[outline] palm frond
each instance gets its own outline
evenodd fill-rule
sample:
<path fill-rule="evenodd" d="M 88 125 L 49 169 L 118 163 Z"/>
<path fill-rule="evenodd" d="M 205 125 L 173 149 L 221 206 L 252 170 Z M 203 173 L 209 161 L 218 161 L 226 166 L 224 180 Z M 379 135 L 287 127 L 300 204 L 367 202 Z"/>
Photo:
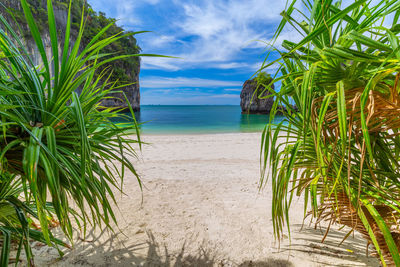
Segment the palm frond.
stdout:
<path fill-rule="evenodd" d="M 274 82 L 281 82 L 280 91 L 275 94 L 276 102 L 287 107 L 287 125 L 278 127 L 267 125 L 263 135 L 263 148 L 261 152 L 261 167 L 265 172 L 269 164 L 273 190 L 273 212 L 275 235 L 280 238 L 284 225 L 289 225 L 288 212 L 293 193 L 305 196 L 306 214 L 316 217 L 318 222 L 325 220 L 347 226 L 361 233 L 375 248 L 375 255 L 380 258 L 383 264 L 400 264 L 399 222 L 400 196 L 399 184 L 400 180 L 399 165 L 400 144 L 399 131 L 400 124 L 399 109 L 399 32 L 394 18 L 393 24 L 386 27 L 382 24 L 386 17 L 392 15 L 398 18 L 400 6 L 399 1 L 381 1 L 377 2 L 357 1 L 342 8 L 339 2 L 314 0 L 304 3 L 311 14 L 296 14 L 304 17 L 305 22 L 300 23 L 294 19 L 293 10 L 287 10 L 291 15 L 284 15 L 281 25 L 298 25 L 304 37 L 298 44 L 285 40 L 279 53 L 281 57 L 274 61 L 281 65 Z M 268 179 L 262 174 L 262 184 Z M 272 117 L 278 111 L 276 107 L 272 112 Z M 277 31 L 277 37 L 282 30 L 281 26 Z"/>

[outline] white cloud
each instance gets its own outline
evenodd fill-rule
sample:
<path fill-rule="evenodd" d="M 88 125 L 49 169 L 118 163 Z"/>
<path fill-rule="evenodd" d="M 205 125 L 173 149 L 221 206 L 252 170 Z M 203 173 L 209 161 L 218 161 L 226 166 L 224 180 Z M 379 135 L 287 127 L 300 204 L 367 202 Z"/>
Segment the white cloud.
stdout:
<path fill-rule="evenodd" d="M 235 88 L 227 88 L 229 89 L 224 89 L 224 91 L 231 92 L 241 92 L 242 90 L 243 89 Z"/>
<path fill-rule="evenodd" d="M 254 65 L 254 66 L 258 71 L 262 66 L 263 68 L 262 72 L 263 71 L 266 72 L 272 75 L 274 75 L 277 70 L 279 69 L 280 65 L 279 63 L 275 63 L 270 66 L 266 67 L 268 62 L 265 63 L 261 62 L 259 63 Z"/>
<path fill-rule="evenodd" d="M 217 1 L 206 1 L 184 4 L 184 9 L 185 17 L 184 21 L 177 24 L 186 35 L 199 37 L 195 41 L 191 42 L 192 49 L 182 56 L 189 59 L 194 62 L 199 61 L 211 61 L 224 62 L 232 60 L 242 48 L 254 46 L 253 40 L 265 39 L 267 32 L 263 32 L 253 24 L 261 23 L 265 25 L 269 23 L 273 24 L 280 20 L 279 13 L 284 9 L 285 1 L 257 0 L 253 0 L 241 1 L 243 0 Z"/>
<path fill-rule="evenodd" d="M 217 95 L 210 95 L 207 97 L 214 98 L 229 99 L 237 99 L 239 98 L 237 94 L 221 94 Z"/>
<path fill-rule="evenodd" d="M 143 45 L 147 52 L 162 48 L 161 53 L 168 53 L 183 58 L 182 61 L 171 63 L 166 59 L 159 59 L 151 61 L 144 61 L 143 69 L 156 69 L 177 70 L 196 67 L 209 67 L 223 69 L 234 69 L 249 68 L 251 64 L 238 62 L 240 53 L 245 49 L 255 49 L 261 54 L 266 45 L 256 40 L 266 40 L 272 36 L 272 32 L 281 19 L 279 14 L 285 7 L 286 1 L 266 0 L 199 0 L 195 1 L 181 0 L 173 0 L 176 8 L 179 12 L 179 16 L 171 16 L 168 21 L 173 31 L 163 35 L 145 39 Z"/>
<path fill-rule="evenodd" d="M 228 87 L 236 87 L 234 86 L 240 87 L 243 83 L 239 81 L 232 81 L 216 80 L 196 78 L 178 77 L 171 78 L 165 77 L 158 77 L 155 76 L 151 77 L 146 77 L 141 79 L 140 84 L 141 82 L 141 87 L 146 88 L 181 88 L 185 87 L 194 88 L 207 88 Z"/>
<path fill-rule="evenodd" d="M 178 54 L 175 58 L 151 57 L 141 57 L 141 68 L 148 70 L 160 69 L 172 71 L 177 71 L 189 68 L 198 67 L 200 66 L 192 64 L 201 64 L 201 61 L 194 62 L 191 60 L 180 58 Z M 250 64 L 252 63 L 236 62 L 226 62 L 221 63 L 217 62 L 208 62 L 202 67 L 227 70 L 240 69 L 253 71 L 257 71 L 261 66 L 261 62 Z"/>
<path fill-rule="evenodd" d="M 125 29 L 129 30 L 129 28 L 135 25 L 139 25 L 141 23 L 137 16 L 133 15 L 136 7 L 138 7 L 134 4 L 136 3 L 135 1 L 127 0 L 119 0 L 117 5 L 116 6 L 117 17 L 115 18 L 118 20 L 117 24 L 125 26 Z"/>
<path fill-rule="evenodd" d="M 146 19 L 153 19 L 151 14 L 138 12 L 145 5 L 165 5 L 166 2 L 158 0 L 120 0 L 114 8 L 119 25 L 123 25 L 128 30 L 152 30 L 157 32 L 137 36 L 144 53 L 156 53 L 179 57 L 183 60 L 174 60 L 162 58 L 143 58 L 142 69 L 158 69 L 174 71 L 191 68 L 245 69 L 250 68 L 254 71 L 253 64 L 248 62 L 244 49 L 252 49 L 253 53 L 262 54 L 267 45 L 257 40 L 263 40 L 269 42 L 281 18 L 280 13 L 285 9 L 286 1 L 268 0 L 169 0 L 172 11 L 166 10 L 158 26 L 150 26 L 155 28 L 147 28 Z M 278 42 L 296 35 L 291 31 L 283 33 Z M 99 6 L 106 4 L 107 0 L 88 0 L 95 3 Z M 152 12 L 152 8 L 147 9 Z"/>
<path fill-rule="evenodd" d="M 153 35 L 146 40 L 146 42 L 150 44 L 152 47 L 157 48 L 165 46 L 175 42 L 178 42 L 178 40 L 176 40 L 174 36 L 161 35 L 157 34 Z"/>
<path fill-rule="evenodd" d="M 125 30 L 129 30 L 136 29 L 138 25 L 142 25 L 142 21 L 139 15 L 136 11 L 140 5 L 147 4 L 154 5 L 158 4 L 160 0 L 143 0 L 139 1 L 131 0 L 118 0 L 115 6 L 116 12 L 115 17 L 117 20 L 117 24 L 123 26 Z M 89 0 L 90 4 L 95 5 L 93 6 L 102 10 L 102 5 L 110 5 L 110 1 L 104 0 Z"/>
<path fill-rule="evenodd" d="M 144 69 L 150 70 L 151 69 L 163 69 L 172 71 L 176 71 L 182 69 L 181 65 L 177 61 L 181 60 L 180 59 L 172 58 L 152 57 L 141 57 L 141 68 Z"/>
<path fill-rule="evenodd" d="M 212 67 L 220 69 L 230 69 L 245 68 L 249 68 L 251 65 L 247 63 L 231 62 L 227 63 L 219 63 L 212 66 Z"/>
<path fill-rule="evenodd" d="M 141 95 L 142 104 L 169 105 L 219 105 L 223 104 L 232 105 L 238 105 L 240 102 L 240 96 L 236 94 L 223 94 L 217 95 L 198 92 L 199 93 L 191 92 L 183 92 L 171 94 L 167 93 L 163 94 L 161 98 L 159 92 L 155 92 L 153 90 L 149 91 L 144 91 Z"/>

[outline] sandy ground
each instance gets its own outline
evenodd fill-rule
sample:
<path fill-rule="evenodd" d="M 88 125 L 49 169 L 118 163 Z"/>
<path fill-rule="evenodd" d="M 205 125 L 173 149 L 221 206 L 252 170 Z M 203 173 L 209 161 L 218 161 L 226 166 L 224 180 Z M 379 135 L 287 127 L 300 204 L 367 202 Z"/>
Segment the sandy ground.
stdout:
<path fill-rule="evenodd" d="M 124 182 L 126 195 L 118 197 L 119 209 L 117 213 L 120 230 L 111 233 L 103 231 L 93 231 L 86 237 L 86 241 L 77 240 L 73 250 L 67 250 L 63 259 L 59 261 L 56 250 L 39 246 L 35 249 L 37 266 L 219 266 L 380 266 L 376 260 L 366 256 L 365 242 L 357 236 L 348 238 L 342 245 L 338 246 L 345 234 L 334 227 L 323 244 L 321 242 L 325 228 L 315 229 L 313 225 L 305 224 L 302 230 L 303 209 L 302 200 L 294 201 L 291 212 L 291 240 L 287 236 L 279 243 L 274 239 L 271 215 L 271 191 L 269 185 L 262 191 L 258 192 L 260 133 L 237 134 L 142 136 L 145 141 L 153 144 L 144 147 L 140 159 L 134 161 L 145 185 L 142 194 L 134 177 L 129 175 Z"/>

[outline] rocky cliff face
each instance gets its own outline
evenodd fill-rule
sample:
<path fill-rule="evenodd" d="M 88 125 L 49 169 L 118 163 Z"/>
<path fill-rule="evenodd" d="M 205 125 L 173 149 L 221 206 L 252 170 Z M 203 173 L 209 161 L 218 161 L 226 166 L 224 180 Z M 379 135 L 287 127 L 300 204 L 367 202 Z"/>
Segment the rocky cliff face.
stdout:
<path fill-rule="evenodd" d="M 134 77 L 132 77 L 132 80 L 137 82 L 135 84 L 125 87 L 122 90 L 127 98 L 134 111 L 139 111 L 140 109 L 140 95 L 139 76 L 140 66 L 135 73 Z M 113 94 L 113 98 L 111 98 L 103 100 L 102 105 L 108 107 L 122 107 L 126 109 L 128 111 L 129 108 L 127 103 L 126 103 L 124 95 L 121 93 L 115 93 L 117 94 Z"/>
<path fill-rule="evenodd" d="M 139 82 L 140 62 L 137 66 L 137 69 L 124 69 L 126 75 L 130 81 L 125 83 L 136 83 L 121 89 L 124 92 L 134 111 L 140 110 L 140 91 Z M 64 36 L 64 29 L 66 28 L 68 17 L 68 11 L 65 3 L 69 3 L 69 0 L 53 1 L 54 11 L 60 38 Z M 33 39 L 26 34 L 29 30 L 27 25 L 22 24 L 21 27 L 22 33 L 19 33 L 24 36 L 26 41 L 25 43 L 27 50 L 31 57 L 35 65 L 41 65 L 43 62 Z M 122 93 L 112 94 L 113 98 L 104 100 L 101 104 L 107 107 L 122 107 L 127 108 L 128 106 Z M 38 25 L 38 27 L 42 27 L 42 40 L 46 50 L 46 54 L 48 58 L 52 58 L 51 42 L 47 26 L 43 25 Z M 2 0 L 2 2 L 11 12 L 16 13 L 19 17 L 22 16 L 22 8 L 19 0 Z M 46 14 L 46 0 L 28 0 L 32 7 L 37 9 L 36 15 L 42 15 Z M 15 24 L 0 5 L 0 13 L 8 19 L 11 25 Z M 72 30 L 71 44 L 75 43 L 77 33 L 76 31 Z M 61 57 L 61 50 L 63 46 L 63 40 L 59 39 L 59 49 L 60 53 L 59 57 Z"/>
<path fill-rule="evenodd" d="M 27 32 L 29 32 L 29 27 L 25 24 L 20 24 L 21 30 L 20 35 L 24 37 L 25 41 L 25 46 L 33 62 L 36 66 L 43 64 L 41 56 L 37 48 L 33 39 L 28 37 Z M 16 18 L 20 17 L 22 13 L 22 9 L 21 5 L 20 0 L 4 0 L 4 4 L 10 11 L 14 13 L 18 12 L 18 14 L 13 14 Z M 67 21 L 67 13 L 56 6 L 55 5 L 54 10 L 58 28 L 65 28 Z M 52 57 L 51 52 L 51 46 L 50 37 L 48 31 L 42 31 L 42 39 L 46 52 L 47 57 L 50 58 Z M 15 25 L 14 30 L 18 30 L 13 19 L 7 14 L 3 8 L 0 8 L 1 14 L 6 17 L 10 25 Z M 44 0 L 40 0 L 42 5 L 45 5 Z M 74 39 L 71 40 L 74 41 Z"/>
<path fill-rule="evenodd" d="M 268 114 L 271 110 L 274 101 L 273 97 L 268 98 L 264 99 L 259 98 L 273 94 L 267 90 L 260 96 L 257 95 L 265 89 L 262 85 L 258 85 L 256 78 L 251 80 L 247 80 L 244 84 L 240 95 L 241 99 L 241 107 L 243 113 L 260 114 Z M 271 88 L 274 89 L 274 85 L 272 84 Z M 256 94 L 253 93 L 257 90 Z"/>

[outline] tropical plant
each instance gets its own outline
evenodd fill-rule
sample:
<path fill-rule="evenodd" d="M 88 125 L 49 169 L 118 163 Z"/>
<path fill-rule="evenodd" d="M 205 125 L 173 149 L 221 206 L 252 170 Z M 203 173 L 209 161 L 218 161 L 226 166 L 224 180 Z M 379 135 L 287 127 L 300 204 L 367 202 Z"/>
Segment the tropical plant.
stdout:
<path fill-rule="evenodd" d="M 304 216 L 311 215 L 317 222 L 328 221 L 330 225 L 335 223 L 349 227 L 345 239 L 354 231 L 359 231 L 374 248 L 374 252 L 384 265 L 400 265 L 400 168 L 400 87 L 399 78 L 400 62 L 399 33 L 400 1 L 354 1 L 344 7 L 340 1 L 324 0 L 302 1 L 301 9 L 296 8 L 296 1 L 292 0 L 282 14 L 283 18 L 274 36 L 274 41 L 290 26 L 299 33 L 300 42 L 283 41 L 280 48 L 272 48 L 271 55 L 278 54 L 279 58 L 275 60 L 266 59 L 263 69 L 279 63 L 279 69 L 274 77 L 274 83 L 281 83 L 280 91 L 273 94 L 276 99 L 270 118 L 271 123 L 265 127 L 262 137 L 261 168 L 261 182 L 264 186 L 267 180 L 271 179 L 273 196 L 272 211 L 275 234 L 279 239 L 286 224 L 290 233 L 289 211 L 293 197 L 303 195 L 305 202 Z M 272 122 L 280 104 L 286 106 L 285 121 L 276 125 Z M 270 176 L 265 175 L 268 167 L 270 171 Z"/>
<path fill-rule="evenodd" d="M 68 239 L 72 242 L 73 222 L 84 232 L 88 225 L 111 227 L 110 223 L 115 221 L 112 205 L 115 200 L 115 190 L 122 191 L 122 182 L 126 171 L 132 172 L 136 177 L 140 186 L 140 181 L 129 156 L 136 156 L 134 145 L 141 144 L 137 125 L 134 119 L 133 112 L 129 123 L 122 127 L 112 122 L 123 118 L 126 122 L 129 117 L 118 112 L 119 108 L 106 108 L 100 106 L 101 100 L 108 97 L 112 93 L 120 91 L 121 85 L 116 86 L 117 81 L 109 80 L 113 69 L 107 68 L 95 77 L 96 71 L 103 66 L 116 60 L 140 56 L 136 54 L 128 55 L 101 53 L 104 48 L 121 39 L 137 33 L 125 33 L 121 32 L 103 39 L 102 37 L 113 22 L 99 31 L 85 47 L 81 45 L 85 22 L 83 13 L 77 38 L 72 44 L 71 35 L 71 2 L 69 6 L 68 21 L 64 36 L 60 36 L 55 21 L 52 0 L 47 0 L 47 10 L 49 30 L 51 42 L 51 56 L 48 56 L 33 15 L 26 0 L 20 0 L 28 25 L 41 57 L 42 66 L 35 66 L 31 57 L 20 38 L 4 17 L 0 15 L 0 192 L 0 234 L 2 251 L 1 256 L 2 265 L 8 261 L 10 250 L 10 240 L 15 240 L 24 245 L 28 262 L 33 266 L 33 257 L 29 246 L 31 239 L 45 242 L 49 245 L 66 245 L 58 240 L 54 239 L 49 229 L 55 219 Z M 136 133 L 137 139 L 126 135 Z"/>
<path fill-rule="evenodd" d="M 81 45 L 86 46 L 96 34 L 109 24 L 113 23 L 100 38 L 103 39 L 110 37 L 123 31 L 122 28 L 115 24 L 116 19 L 106 17 L 105 13 L 99 12 L 95 12 L 86 0 L 74 0 L 71 4 L 71 38 L 75 37 L 79 31 L 80 24 L 82 17 L 82 12 L 85 8 L 85 28 L 81 40 Z M 124 85 L 132 81 L 139 71 L 140 58 L 122 58 L 108 63 L 98 70 L 95 75 L 99 75 L 104 68 L 112 67 L 113 71 L 110 79 L 114 81 L 118 80 L 117 85 Z M 140 52 L 140 47 L 138 46 L 134 35 L 126 35 L 103 48 L 103 53 L 114 53 L 116 50 L 125 54 L 136 54 Z M 47 14 L 46 1 L 38 0 L 26 0 L 35 19 L 36 24 L 40 33 L 43 34 L 48 31 L 48 18 Z M 4 4 L 15 19 L 22 27 L 20 34 L 31 40 L 31 33 L 27 27 L 24 27 L 27 23 L 25 16 L 19 1 L 11 0 L 3 0 L 0 4 Z M 53 4 L 57 12 L 68 12 L 68 7 L 69 0 L 53 0 Z M 56 17 L 56 23 L 63 20 Z"/>
<path fill-rule="evenodd" d="M 266 94 L 268 92 L 265 90 L 259 89 L 263 87 L 265 88 L 269 88 L 268 87 L 273 79 L 272 79 L 271 75 L 265 72 L 259 72 L 255 78 L 254 78 L 257 84 L 257 89 L 255 90 L 255 94 L 256 92 L 258 93 L 257 97 L 260 98 Z M 252 101 L 253 99 L 255 95 L 253 95 Z"/>
<path fill-rule="evenodd" d="M 12 249 L 12 239 L 15 240 L 18 245 L 16 252 L 16 258 L 14 259 L 18 264 L 22 249 L 24 247 L 25 254 L 30 261 L 29 264 L 33 265 L 33 255 L 30 244 L 30 239 L 45 243 L 47 242 L 42 232 L 34 226 L 33 219 L 38 219 L 34 203 L 23 201 L 19 197 L 23 192 L 23 187 L 21 183 L 21 179 L 14 175 L 2 174 L 0 178 L 0 232 L 2 236 L 1 244 L 2 248 L 2 251 L 0 259 L 0 266 L 7 266 L 10 261 L 10 252 Z M 50 241 L 51 245 L 57 247 L 58 245 L 67 247 L 67 244 L 58 239 L 57 239 L 50 235 Z"/>

